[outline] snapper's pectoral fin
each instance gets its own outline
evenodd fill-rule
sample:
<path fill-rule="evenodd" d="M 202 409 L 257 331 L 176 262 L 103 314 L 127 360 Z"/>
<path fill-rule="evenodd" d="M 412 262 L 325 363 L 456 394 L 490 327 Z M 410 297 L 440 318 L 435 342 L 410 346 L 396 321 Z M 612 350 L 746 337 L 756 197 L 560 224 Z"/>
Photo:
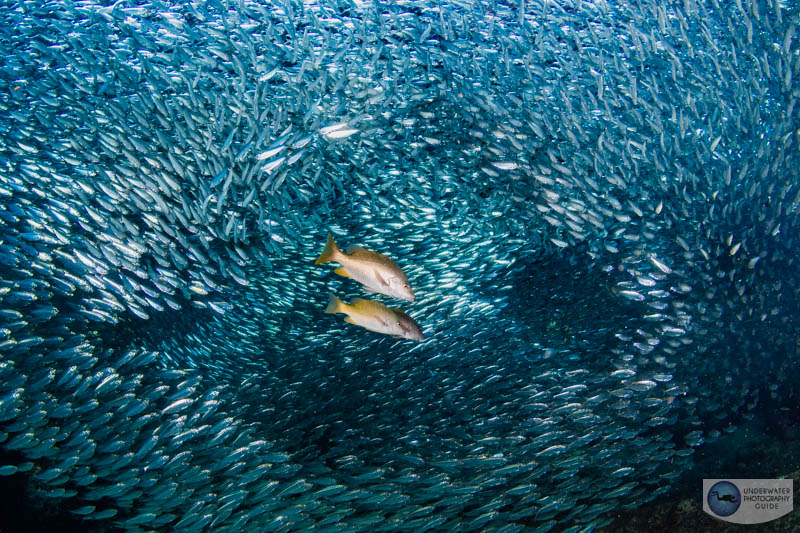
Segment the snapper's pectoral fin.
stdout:
<path fill-rule="evenodd" d="M 353 324 L 355 324 L 355 322 L 350 316 L 346 316 L 348 317 L 345 317 L 344 321 Z"/>
<path fill-rule="evenodd" d="M 347 272 L 345 268 L 341 267 L 334 270 L 334 273 L 345 277 L 351 278 L 350 274 Z"/>
<path fill-rule="evenodd" d="M 388 287 L 389 283 L 383 278 L 378 270 L 374 270 L 374 273 L 378 282 L 382 285 Z"/>

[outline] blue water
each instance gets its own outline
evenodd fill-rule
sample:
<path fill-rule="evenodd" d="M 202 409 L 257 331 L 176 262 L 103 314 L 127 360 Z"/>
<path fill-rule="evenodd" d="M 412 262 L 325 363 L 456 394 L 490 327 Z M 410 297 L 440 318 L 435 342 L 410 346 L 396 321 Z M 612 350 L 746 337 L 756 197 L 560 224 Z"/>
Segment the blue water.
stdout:
<path fill-rule="evenodd" d="M 200 531 L 391 530 L 584 531 L 620 527 L 617 516 L 667 500 L 698 497 L 702 477 L 772 477 L 789 473 L 797 419 L 798 225 L 798 5 L 794 2 L 676 2 L 342 2 L 76 3 L 0 4 L 0 345 L 0 482 L 6 495 L 0 527 L 30 530 L 56 520 L 66 528 Z M 314 265 L 330 230 L 343 250 L 355 244 L 395 260 L 417 297 L 411 302 L 369 292 L 327 264 Z M 425 336 L 421 342 L 374 333 L 324 311 L 331 292 L 346 301 L 364 297 L 409 315 Z"/>

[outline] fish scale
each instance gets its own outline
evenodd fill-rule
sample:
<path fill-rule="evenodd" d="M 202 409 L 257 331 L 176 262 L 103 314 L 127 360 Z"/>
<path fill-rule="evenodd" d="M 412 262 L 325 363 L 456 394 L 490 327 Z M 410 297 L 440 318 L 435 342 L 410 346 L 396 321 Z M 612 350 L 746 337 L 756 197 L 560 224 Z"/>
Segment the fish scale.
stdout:
<path fill-rule="evenodd" d="M 779 403 L 795 391 L 799 281 L 795 266 L 799 188 L 796 120 L 797 8 L 785 2 L 748 0 L 712 7 L 703 2 L 578 3 L 568 9 L 554 3 L 405 3 L 369 6 L 323 3 L 167 3 L 146 7 L 53 3 L 0 13 L 5 97 L 0 100 L 0 313 L 0 448 L 13 451 L 0 474 L 17 477 L 29 471 L 32 490 L 79 518 L 126 529 L 304 530 L 329 524 L 354 529 L 595 529 L 608 524 L 619 509 L 654 501 L 693 465 L 693 450 L 733 432 L 769 399 Z M 324 319 L 326 292 L 354 293 L 353 284 L 309 268 L 326 228 L 372 250 L 385 251 L 409 272 L 417 301 L 407 307 L 428 338 L 417 346 Z"/>

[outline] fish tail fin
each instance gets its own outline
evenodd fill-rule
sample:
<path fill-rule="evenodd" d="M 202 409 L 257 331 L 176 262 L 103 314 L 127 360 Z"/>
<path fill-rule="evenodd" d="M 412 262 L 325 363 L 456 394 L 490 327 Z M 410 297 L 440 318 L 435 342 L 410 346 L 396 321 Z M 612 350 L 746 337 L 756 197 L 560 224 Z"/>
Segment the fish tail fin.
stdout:
<path fill-rule="evenodd" d="M 329 314 L 338 313 L 345 313 L 345 303 L 335 295 L 330 292 L 328 304 L 324 312 Z"/>
<path fill-rule="evenodd" d="M 325 246 L 322 252 L 315 262 L 316 265 L 336 260 L 336 258 L 340 252 L 334 240 L 333 235 L 329 232 L 327 237 L 327 241 Z"/>

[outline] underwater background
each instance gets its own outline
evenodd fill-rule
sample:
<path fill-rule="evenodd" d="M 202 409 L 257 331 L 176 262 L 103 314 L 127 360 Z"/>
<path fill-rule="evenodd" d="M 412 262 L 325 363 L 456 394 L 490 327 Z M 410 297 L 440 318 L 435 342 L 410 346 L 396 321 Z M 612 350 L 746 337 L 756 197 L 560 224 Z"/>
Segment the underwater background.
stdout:
<path fill-rule="evenodd" d="M 682 519 L 711 530 L 719 523 L 698 516 L 701 478 L 798 476 L 798 422 L 800 143 L 800 3 L 793 1 L 422 1 L 127 2 L 0 0 L 0 455 L 0 530 L 129 531 L 576 531 L 679 528 Z M 405 270 L 417 299 L 411 303 L 370 295 L 413 316 L 426 337 L 422 342 L 382 336 L 323 313 L 330 291 L 345 299 L 364 295 L 357 284 L 315 264 L 329 229 L 343 245 L 357 244 L 392 257 Z M 767 526 L 797 529 L 792 516 Z"/>

